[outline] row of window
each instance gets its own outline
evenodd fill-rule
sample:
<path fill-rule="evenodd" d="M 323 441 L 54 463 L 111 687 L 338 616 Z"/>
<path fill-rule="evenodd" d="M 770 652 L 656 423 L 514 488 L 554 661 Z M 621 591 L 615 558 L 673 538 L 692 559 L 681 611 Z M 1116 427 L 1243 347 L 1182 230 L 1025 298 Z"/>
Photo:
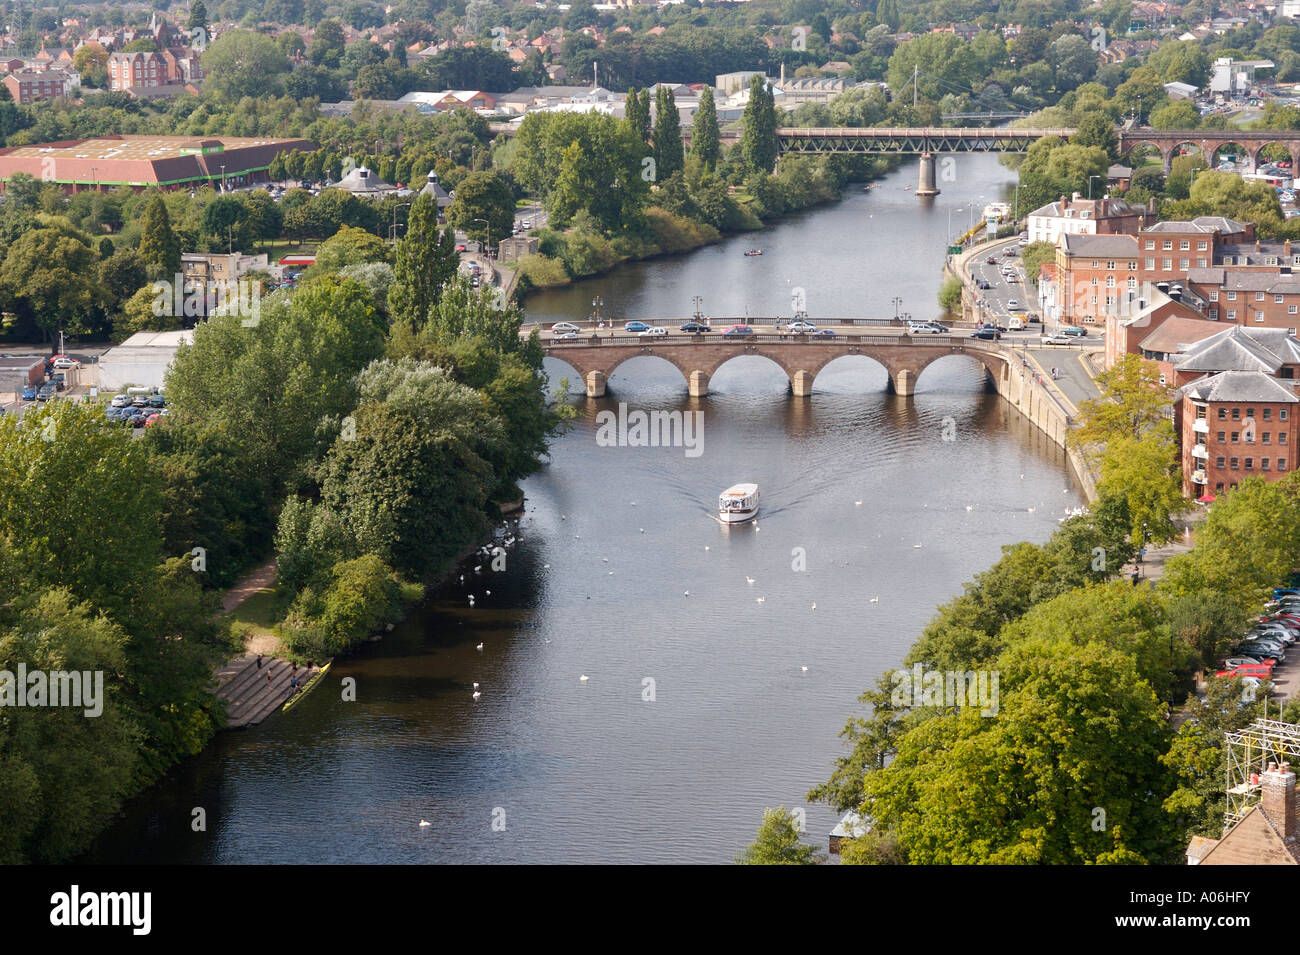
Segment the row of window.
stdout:
<path fill-rule="evenodd" d="M 1226 459 L 1221 456 L 1216 459 L 1216 466 L 1220 469 L 1225 469 L 1225 460 L 1229 461 L 1228 468 L 1234 470 L 1239 469 L 1239 458 L 1233 457 Z M 1270 471 L 1270 458 L 1259 458 L 1259 470 Z M 1285 458 L 1277 458 L 1276 463 L 1276 471 L 1285 472 L 1287 467 Z M 1254 470 L 1254 459 L 1248 456 L 1244 461 L 1244 470 Z"/>
<path fill-rule="evenodd" d="M 1173 248 L 1173 240 L 1167 239 L 1162 240 L 1161 248 L 1165 251 L 1171 251 Z M 1182 251 L 1190 251 L 1190 240 L 1183 239 L 1179 241 L 1179 249 Z M 1197 240 L 1197 251 L 1208 251 L 1208 244 L 1207 240 Z M 1145 250 L 1155 250 L 1156 246 L 1155 240 L 1149 238 L 1145 240 Z"/>
<path fill-rule="evenodd" d="M 1261 436 L 1262 444 L 1271 444 L 1271 432 L 1263 432 Z M 1283 445 L 1287 443 L 1287 432 L 1278 432 L 1278 444 Z M 1225 443 L 1225 436 L 1227 433 L 1223 431 L 1217 432 L 1217 441 L 1220 443 Z M 1231 443 L 1239 443 L 1239 432 L 1233 431 L 1231 434 Z M 1254 438 L 1249 432 L 1245 432 L 1244 443 L 1254 443 Z"/>
<path fill-rule="evenodd" d="M 1262 417 L 1264 421 L 1272 421 L 1272 409 L 1265 406 L 1262 410 Z M 1241 407 L 1232 407 L 1231 412 L 1231 420 L 1241 420 Z M 1218 420 L 1228 420 L 1228 409 L 1221 406 L 1218 410 Z M 1287 407 L 1278 408 L 1279 420 L 1288 420 L 1288 414 Z M 1245 418 L 1249 420 L 1255 417 L 1255 408 L 1247 407 L 1245 411 Z"/>
<path fill-rule="evenodd" d="M 1173 271 L 1172 257 L 1163 257 L 1161 267 L 1163 271 Z M 1149 271 L 1155 271 L 1156 267 L 1156 258 L 1150 256 L 1145 258 L 1145 268 Z M 1185 272 L 1191 267 L 1189 258 L 1183 256 L 1179 261 L 1179 267 L 1181 271 Z M 1196 260 L 1196 267 L 1204 269 L 1207 265 L 1207 261 L 1206 257 L 1198 257 Z"/>
<path fill-rule="evenodd" d="M 1129 271 L 1137 271 L 1137 260 L 1126 260 L 1124 265 Z M 1115 261 L 1106 261 L 1105 268 L 1109 270 L 1115 270 L 1117 266 Z M 1101 268 L 1101 264 L 1100 260 L 1092 260 L 1092 268 L 1097 269 Z"/>
<path fill-rule="evenodd" d="M 1263 291 L 1257 291 L 1253 293 L 1255 302 L 1266 302 L 1267 293 Z M 1208 290 L 1209 301 L 1214 302 L 1219 301 L 1219 290 Z M 1230 290 L 1225 293 L 1227 301 L 1237 301 L 1238 292 Z M 1285 300 L 1285 295 L 1280 293 L 1274 293 L 1273 298 L 1275 304 L 1283 304 Z"/>

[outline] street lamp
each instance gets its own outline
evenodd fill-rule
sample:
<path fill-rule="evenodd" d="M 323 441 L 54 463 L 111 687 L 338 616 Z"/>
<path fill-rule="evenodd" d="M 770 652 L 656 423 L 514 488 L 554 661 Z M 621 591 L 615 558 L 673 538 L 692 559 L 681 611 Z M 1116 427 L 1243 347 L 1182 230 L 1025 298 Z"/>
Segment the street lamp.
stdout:
<path fill-rule="evenodd" d="M 491 259 L 490 227 L 490 223 L 488 220 L 481 218 L 476 218 L 471 221 L 476 223 L 481 222 L 485 224 L 486 246 L 486 255 Z"/>
<path fill-rule="evenodd" d="M 901 297 L 894 296 L 891 301 L 895 309 L 895 323 L 899 322 L 900 314 L 899 310 L 902 302 Z"/>
<path fill-rule="evenodd" d="M 601 319 L 600 310 L 603 305 L 603 299 L 599 295 L 592 299 L 593 313 L 592 318 L 597 328 L 602 327 L 603 324 Z"/>
<path fill-rule="evenodd" d="M 694 318 L 698 323 L 702 316 L 702 306 L 703 300 L 701 296 L 696 295 L 691 299 L 694 306 Z"/>
<path fill-rule="evenodd" d="M 392 224 L 390 227 L 390 242 L 396 242 L 396 227 L 397 209 L 405 207 L 409 207 L 413 204 L 409 202 L 407 203 L 396 203 L 393 207 L 393 219 Z"/>
<path fill-rule="evenodd" d="M 221 174 L 221 192 L 224 194 L 226 190 L 225 167 L 226 168 L 225 164 L 220 164 Z"/>
<path fill-rule="evenodd" d="M 958 212 L 963 211 L 959 206 L 955 208 L 950 208 L 948 215 L 948 222 L 947 237 L 950 243 L 951 241 L 951 216 L 954 211 Z"/>
<path fill-rule="evenodd" d="M 1102 177 L 1099 175 L 1093 174 L 1088 177 L 1088 197 L 1090 201 L 1092 198 L 1092 180 Z"/>

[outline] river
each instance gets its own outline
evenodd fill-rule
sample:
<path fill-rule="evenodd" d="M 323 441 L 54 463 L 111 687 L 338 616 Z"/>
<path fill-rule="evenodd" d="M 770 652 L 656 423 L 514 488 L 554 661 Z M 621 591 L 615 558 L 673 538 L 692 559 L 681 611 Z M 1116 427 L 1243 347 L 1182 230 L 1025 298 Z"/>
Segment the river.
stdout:
<path fill-rule="evenodd" d="M 337 662 L 325 682 L 293 709 L 249 731 L 228 733 L 129 806 L 86 861 L 185 863 L 727 862 L 752 839 L 765 806 L 805 809 L 808 840 L 824 848 L 835 814 L 803 799 L 844 750 L 838 736 L 860 693 L 899 661 L 935 609 L 1014 541 L 1047 539 L 1065 508 L 1082 502 L 1060 451 L 986 388 L 980 365 L 960 357 L 942 359 L 924 371 L 910 400 L 887 394 L 885 370 L 865 357 L 848 357 L 823 370 L 810 399 L 789 398 L 784 374 L 762 358 L 731 361 L 711 379 L 709 398 L 688 399 L 680 373 L 655 359 L 634 359 L 612 376 L 605 399 L 575 398 L 579 418 L 554 445 L 548 465 L 524 484 L 528 503 L 501 573 L 485 562 L 434 594 L 396 631 Z M 681 257 L 627 266 L 605 277 L 529 298 L 531 319 L 585 317 L 595 295 L 618 317 L 688 315 L 696 294 L 716 316 L 789 314 L 790 289 L 803 286 L 810 316 L 892 316 L 895 295 L 914 316 L 933 316 L 949 217 L 956 231 L 1012 178 L 991 156 L 962 156 L 942 195 L 927 209 L 904 186 L 916 183 L 911 162 L 869 191 L 854 186 L 844 201 Z M 704 412 L 700 450 L 600 446 L 595 417 L 622 402 L 635 409 Z M 759 482 L 764 506 L 756 524 L 727 529 L 712 517 L 719 490 L 740 479 Z M 355 679 L 356 702 L 341 700 L 343 679 Z M 192 811 L 206 810 L 207 831 L 192 831 Z M 568 370 L 547 359 L 557 381 Z M 764 257 L 739 254 L 757 244 Z"/>

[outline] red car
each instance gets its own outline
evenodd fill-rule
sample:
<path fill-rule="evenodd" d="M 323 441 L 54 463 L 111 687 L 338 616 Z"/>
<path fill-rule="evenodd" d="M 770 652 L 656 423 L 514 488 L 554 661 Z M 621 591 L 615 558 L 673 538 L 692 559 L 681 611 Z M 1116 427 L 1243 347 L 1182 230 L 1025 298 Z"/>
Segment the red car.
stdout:
<path fill-rule="evenodd" d="M 985 259 L 985 263 L 994 265 L 998 264 L 998 260 L 994 257 L 988 257 Z"/>
<path fill-rule="evenodd" d="M 1216 677 L 1231 678 L 1251 676 L 1266 679 L 1270 679 L 1273 666 L 1267 663 L 1241 664 L 1229 670 L 1221 670 L 1216 672 Z"/>

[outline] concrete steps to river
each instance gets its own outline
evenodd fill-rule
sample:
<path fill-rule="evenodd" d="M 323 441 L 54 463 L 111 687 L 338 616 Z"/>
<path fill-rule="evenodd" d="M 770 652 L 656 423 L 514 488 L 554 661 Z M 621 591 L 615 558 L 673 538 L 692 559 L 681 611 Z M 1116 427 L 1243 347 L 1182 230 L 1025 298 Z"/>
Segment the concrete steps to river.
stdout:
<path fill-rule="evenodd" d="M 262 666 L 258 668 L 256 655 L 246 654 L 230 661 L 216 671 L 216 695 L 225 701 L 227 710 L 227 728 L 243 728 L 256 725 L 301 691 L 304 684 L 319 671 L 320 667 L 298 667 L 295 671 L 289 662 L 273 658 L 263 658 Z M 300 684 L 296 689 L 291 683 L 291 678 L 296 675 Z"/>

